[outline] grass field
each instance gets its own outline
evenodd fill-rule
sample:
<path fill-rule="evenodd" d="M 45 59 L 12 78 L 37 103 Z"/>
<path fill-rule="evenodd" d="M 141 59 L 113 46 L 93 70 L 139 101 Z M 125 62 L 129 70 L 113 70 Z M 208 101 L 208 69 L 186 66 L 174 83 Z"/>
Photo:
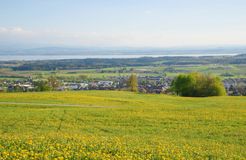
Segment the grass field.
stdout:
<path fill-rule="evenodd" d="M 0 93 L 0 159 L 178 159 L 246 159 L 246 97 L 221 97 L 199 98 L 186 98 L 163 95 L 152 95 L 113 91 L 84 91 L 82 92 L 56 92 L 34 93 Z"/>

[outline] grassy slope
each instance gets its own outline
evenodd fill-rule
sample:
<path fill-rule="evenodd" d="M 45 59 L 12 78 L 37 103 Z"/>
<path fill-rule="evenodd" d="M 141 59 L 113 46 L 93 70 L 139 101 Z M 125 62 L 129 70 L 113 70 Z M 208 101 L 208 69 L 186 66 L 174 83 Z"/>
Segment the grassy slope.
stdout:
<path fill-rule="evenodd" d="M 237 158 L 241 159 L 246 158 L 244 151 L 246 143 L 246 97 L 222 97 L 200 98 L 185 98 L 161 95 L 152 95 L 136 94 L 127 92 L 107 91 L 86 91 L 82 92 L 64 92 L 30 93 L 0 93 L 0 102 L 16 102 L 54 104 L 69 104 L 81 105 L 81 107 L 69 107 L 47 106 L 24 104 L 0 104 L 0 156 L 15 154 L 21 157 L 22 153 L 16 148 L 21 148 L 27 150 L 31 150 L 27 141 L 31 139 L 35 142 L 32 147 L 33 152 L 37 152 L 37 156 L 45 157 L 44 153 L 46 153 L 44 149 L 48 145 L 62 144 L 66 146 L 71 144 L 70 154 L 77 158 L 75 153 L 79 153 L 78 146 L 88 146 L 92 145 L 91 149 L 86 148 L 85 151 L 91 153 L 88 155 L 83 155 L 82 158 L 88 157 L 95 158 L 96 156 L 103 157 L 102 152 L 98 153 L 105 144 L 108 144 L 105 154 L 110 158 L 140 158 L 159 158 L 168 157 L 173 159 L 188 158 L 220 158 L 224 159 L 233 158 Z M 60 148 L 55 148 L 60 155 L 64 155 Z M 116 155 L 111 150 L 116 146 Z M 45 137 L 42 141 L 38 138 L 43 136 Z M 47 154 L 52 157 L 50 149 Z M 53 157 L 60 156 L 55 152 Z M 45 146 L 42 150 L 39 146 Z M 49 142 L 51 138 L 53 141 Z"/>

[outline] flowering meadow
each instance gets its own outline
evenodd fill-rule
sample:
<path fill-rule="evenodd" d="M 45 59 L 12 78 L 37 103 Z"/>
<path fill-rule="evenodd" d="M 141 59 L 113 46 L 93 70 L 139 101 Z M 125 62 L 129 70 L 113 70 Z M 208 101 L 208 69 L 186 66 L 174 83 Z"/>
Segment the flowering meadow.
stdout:
<path fill-rule="evenodd" d="M 161 95 L 141 94 L 125 92 L 111 91 L 84 91 L 82 92 L 56 92 L 34 93 L 0 93 L 0 159 L 18 159 L 22 160 L 31 159 L 55 159 L 59 160 L 66 159 L 87 159 L 91 160 L 96 159 L 122 160 L 131 159 L 148 159 L 152 160 L 165 159 L 176 159 L 174 160 L 186 159 L 246 159 L 245 147 L 246 145 L 246 97 L 221 97 L 199 98 L 189 98 Z"/>

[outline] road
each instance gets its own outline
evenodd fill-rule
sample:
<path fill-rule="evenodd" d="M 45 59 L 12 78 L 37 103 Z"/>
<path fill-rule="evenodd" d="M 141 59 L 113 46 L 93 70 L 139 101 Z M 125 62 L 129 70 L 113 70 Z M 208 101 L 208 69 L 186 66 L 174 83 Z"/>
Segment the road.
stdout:
<path fill-rule="evenodd" d="M 24 105 L 39 106 L 48 106 L 53 107 L 51 106 L 58 107 L 75 107 L 90 108 L 112 108 L 112 105 L 111 107 L 107 106 L 99 106 L 87 105 L 71 104 L 54 104 L 38 103 L 31 103 L 27 102 L 29 103 L 23 102 L 0 102 L 0 106 L 1 104 L 12 105 Z"/>

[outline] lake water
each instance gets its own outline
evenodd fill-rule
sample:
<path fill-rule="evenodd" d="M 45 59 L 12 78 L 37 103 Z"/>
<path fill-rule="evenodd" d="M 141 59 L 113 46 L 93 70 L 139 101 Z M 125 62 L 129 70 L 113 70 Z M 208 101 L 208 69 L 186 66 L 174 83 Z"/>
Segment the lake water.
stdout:
<path fill-rule="evenodd" d="M 105 55 L 0 55 L 0 61 L 22 60 L 50 60 L 69 59 L 78 59 L 97 58 L 108 58 L 106 59 L 115 58 L 131 58 L 150 57 L 163 57 L 167 56 L 170 57 L 174 57 L 179 56 L 177 57 L 186 56 L 196 57 L 203 56 L 222 56 L 226 55 L 229 56 L 238 55 L 236 54 L 124 54 L 118 54 L 112 55 L 109 54 Z"/>

